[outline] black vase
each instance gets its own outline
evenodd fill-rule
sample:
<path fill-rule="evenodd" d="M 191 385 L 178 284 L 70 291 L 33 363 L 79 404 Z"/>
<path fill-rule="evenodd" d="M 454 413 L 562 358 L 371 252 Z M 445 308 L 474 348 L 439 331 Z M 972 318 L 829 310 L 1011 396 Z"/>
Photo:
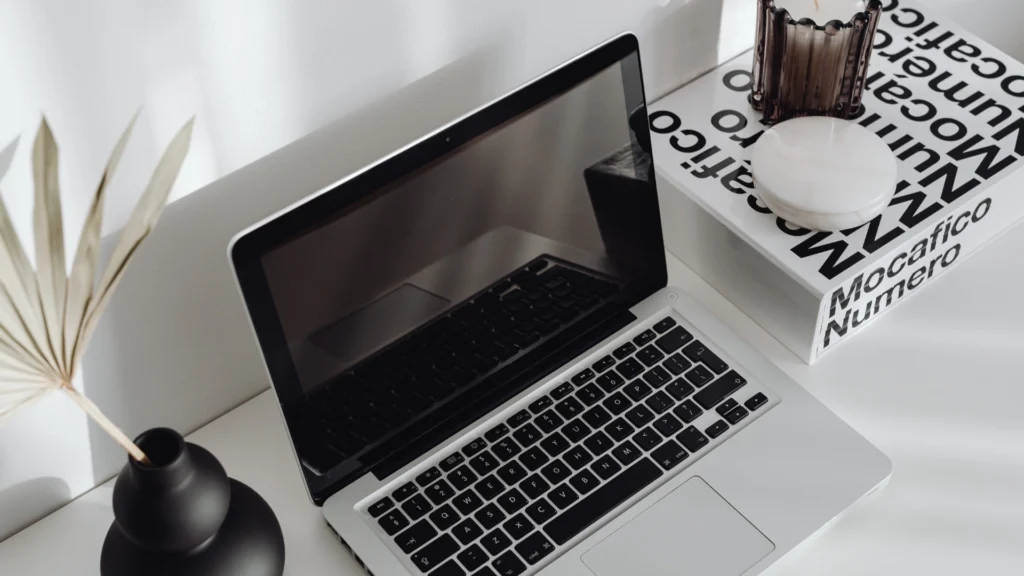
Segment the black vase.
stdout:
<path fill-rule="evenodd" d="M 114 521 L 107 534 L 101 554 L 101 575 L 106 576 L 137 576 L 142 574 L 156 576 L 282 576 L 285 556 L 283 535 L 273 510 L 255 491 L 228 476 L 218 460 L 202 447 L 186 442 L 180 434 L 168 428 L 155 428 L 141 434 L 135 441 L 152 462 L 143 465 L 131 458 L 116 479 L 113 494 Z"/>

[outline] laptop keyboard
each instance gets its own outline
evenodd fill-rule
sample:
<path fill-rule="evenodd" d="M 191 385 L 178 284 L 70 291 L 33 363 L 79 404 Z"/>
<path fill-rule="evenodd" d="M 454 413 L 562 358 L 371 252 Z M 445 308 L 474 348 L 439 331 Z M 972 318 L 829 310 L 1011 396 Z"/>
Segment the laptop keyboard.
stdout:
<path fill-rule="evenodd" d="M 603 352 L 564 382 L 556 382 L 511 407 L 472 438 L 451 447 L 371 498 L 363 510 L 418 572 L 435 576 L 517 576 L 538 571 L 572 540 L 631 497 L 664 481 L 726 439 L 730 432 L 754 418 L 779 400 L 764 386 L 749 381 L 669 315 Z"/>
<path fill-rule="evenodd" d="M 540 257 L 494 283 L 469 301 L 317 391 L 303 409 L 308 413 L 289 421 L 301 423 L 293 433 L 299 438 L 300 456 L 308 467 L 322 474 L 410 422 L 414 418 L 484 378 L 500 365 L 511 361 L 562 327 L 608 300 L 619 288 L 613 283 L 564 266 L 551 259 Z"/>

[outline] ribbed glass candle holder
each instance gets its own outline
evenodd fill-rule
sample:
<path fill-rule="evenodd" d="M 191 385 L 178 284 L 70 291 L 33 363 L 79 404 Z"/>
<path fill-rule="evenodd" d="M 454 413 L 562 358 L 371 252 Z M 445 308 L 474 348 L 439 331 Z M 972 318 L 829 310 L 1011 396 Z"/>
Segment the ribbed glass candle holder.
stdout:
<path fill-rule="evenodd" d="M 848 118 L 859 112 L 869 59 L 882 8 L 880 0 L 868 0 L 863 11 L 853 14 L 849 21 L 833 20 L 819 24 L 807 17 L 796 21 L 787 10 L 776 7 L 775 0 L 758 0 L 758 9 L 754 64 L 752 72 L 753 86 L 749 103 L 771 124 L 799 116 L 825 116 Z"/>

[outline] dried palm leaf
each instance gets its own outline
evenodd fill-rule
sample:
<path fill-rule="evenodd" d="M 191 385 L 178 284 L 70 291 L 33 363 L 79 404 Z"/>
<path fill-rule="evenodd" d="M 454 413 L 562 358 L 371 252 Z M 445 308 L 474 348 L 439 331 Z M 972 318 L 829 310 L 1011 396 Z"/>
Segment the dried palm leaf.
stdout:
<path fill-rule="evenodd" d="M 194 120 L 189 120 L 171 141 L 126 225 L 98 285 L 96 279 L 106 188 L 121 159 L 136 120 L 136 114 L 116 144 L 102 176 L 86 217 L 69 275 L 64 250 L 64 234 L 58 180 L 58 148 L 45 118 L 38 131 L 33 150 L 33 177 L 35 188 L 33 216 L 36 269 L 32 267 L 14 229 L 5 205 L 0 195 L 0 366 L 0 419 L 52 390 L 62 390 L 138 461 L 147 461 L 145 454 L 86 397 L 73 387 L 72 383 L 89 340 L 104 309 L 137 248 L 154 227 L 187 154 Z"/>

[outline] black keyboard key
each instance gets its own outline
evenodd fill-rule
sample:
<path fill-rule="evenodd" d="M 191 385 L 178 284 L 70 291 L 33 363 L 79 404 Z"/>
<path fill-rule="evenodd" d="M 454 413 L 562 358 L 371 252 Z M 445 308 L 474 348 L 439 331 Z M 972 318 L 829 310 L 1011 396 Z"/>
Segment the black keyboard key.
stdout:
<path fill-rule="evenodd" d="M 572 384 L 567 382 L 562 384 L 554 389 L 549 395 L 556 401 L 560 400 L 573 392 L 574 388 Z"/>
<path fill-rule="evenodd" d="M 631 343 L 627 342 L 613 352 L 614 357 L 621 360 L 629 356 L 636 351 L 636 346 Z"/>
<path fill-rule="evenodd" d="M 457 558 L 462 565 L 467 569 L 471 571 L 476 569 L 483 565 L 490 557 L 481 549 L 479 545 L 474 544 L 458 554 Z"/>
<path fill-rule="evenodd" d="M 738 406 L 724 415 L 725 419 L 729 421 L 729 423 L 735 425 L 739 422 L 747 417 L 749 413 L 743 406 Z"/>
<path fill-rule="evenodd" d="M 744 406 L 751 411 L 755 411 L 762 406 L 768 402 L 768 398 L 764 394 L 759 392 L 744 402 Z"/>
<path fill-rule="evenodd" d="M 643 375 L 643 380 L 653 387 L 656 388 L 660 387 L 671 379 L 671 375 L 665 370 L 659 366 L 656 366 Z"/>
<path fill-rule="evenodd" d="M 449 560 L 440 566 L 431 573 L 431 576 L 465 576 L 465 571 L 453 560 Z"/>
<path fill-rule="evenodd" d="M 685 423 L 690 423 L 700 416 L 704 412 L 691 400 L 687 400 L 678 406 L 673 410 L 673 414 L 680 418 Z"/>
<path fill-rule="evenodd" d="M 486 442 L 481 438 L 477 438 L 472 441 L 464 447 L 462 451 L 464 455 L 468 458 L 474 456 L 486 447 Z"/>
<path fill-rule="evenodd" d="M 480 542 L 485 549 L 492 555 L 500 553 L 509 547 L 512 543 L 511 539 L 502 531 L 499 529 L 495 529 L 484 536 Z"/>
<path fill-rule="evenodd" d="M 496 469 L 499 464 L 498 460 L 489 452 L 483 452 L 470 460 L 469 464 L 478 475 L 482 476 L 487 474 Z"/>
<path fill-rule="evenodd" d="M 564 510 L 570 506 L 580 498 L 566 483 L 557 487 L 548 493 L 549 500 L 558 508 Z"/>
<path fill-rule="evenodd" d="M 723 420 L 719 420 L 710 426 L 705 430 L 706 435 L 713 439 L 714 439 L 726 432 L 728 429 L 728 424 Z"/>
<path fill-rule="evenodd" d="M 719 415 L 723 416 L 730 411 L 739 406 L 738 402 L 735 400 L 730 398 L 718 406 L 717 405 L 716 411 Z"/>
<path fill-rule="evenodd" d="M 578 470 L 584 467 L 593 460 L 593 456 L 581 446 L 574 446 L 567 452 L 563 456 L 564 461 L 571 466 L 574 470 Z"/>
<path fill-rule="evenodd" d="M 664 354 L 654 346 L 652 345 L 642 349 L 636 354 L 636 358 L 640 360 L 645 366 L 650 367 L 654 366 L 664 358 Z"/>
<path fill-rule="evenodd" d="M 379 519 L 378 523 L 389 536 L 397 533 L 402 529 L 409 525 L 409 521 L 399 510 L 392 510 Z"/>
<path fill-rule="evenodd" d="M 433 507 L 422 494 L 416 494 L 401 505 L 402 509 L 409 517 L 413 521 L 417 520 L 433 509 Z"/>
<path fill-rule="evenodd" d="M 685 378 L 694 385 L 698 387 L 702 387 L 713 379 L 714 375 L 707 368 L 702 365 L 697 365 L 684 375 Z"/>
<path fill-rule="evenodd" d="M 700 361 L 717 374 L 721 374 L 727 371 L 729 367 L 727 364 L 711 351 L 705 348 L 702 350 L 696 350 L 697 356 L 699 357 Z M 691 345 L 684 349 L 684 354 L 690 355 L 688 352 L 693 345 Z"/>
<path fill-rule="evenodd" d="M 515 546 L 515 551 L 532 566 L 554 551 L 555 547 L 540 531 L 534 533 Z"/>
<path fill-rule="evenodd" d="M 504 424 L 499 424 L 484 434 L 484 438 L 489 442 L 494 442 L 509 433 L 510 429 Z"/>
<path fill-rule="evenodd" d="M 535 526 L 524 514 L 520 513 L 514 516 L 504 523 L 502 527 L 507 534 L 514 540 L 520 540 L 531 532 Z"/>
<path fill-rule="evenodd" d="M 542 524 L 555 515 L 555 510 L 553 506 L 543 498 L 541 498 L 527 507 L 525 511 L 532 521 L 538 524 Z"/>
<path fill-rule="evenodd" d="M 467 515 L 480 508 L 483 504 L 483 500 L 476 493 L 471 490 L 465 490 L 465 491 L 457 495 L 452 502 L 457 509 L 464 515 Z"/>
<path fill-rule="evenodd" d="M 690 426 L 680 433 L 676 438 L 681 444 L 691 452 L 695 452 L 709 443 L 709 439 L 693 426 Z"/>
<path fill-rule="evenodd" d="M 441 461 L 439 465 L 442 470 L 446 472 L 450 472 L 452 470 L 460 464 L 464 462 L 464 457 L 459 453 L 454 453 Z"/>
<path fill-rule="evenodd" d="M 453 537 L 447 534 L 443 534 L 418 552 L 412 556 L 412 562 L 423 572 L 427 572 L 438 566 L 458 551 L 460 547 Z"/>
<path fill-rule="evenodd" d="M 400 534 L 395 537 L 396 543 L 402 551 L 408 554 L 426 544 L 438 534 L 437 530 L 426 520 L 421 520 Z"/>
<path fill-rule="evenodd" d="M 588 382 L 596 376 L 596 374 L 592 369 L 588 368 L 575 375 L 571 379 L 572 383 L 578 387 L 583 385 Z"/>
<path fill-rule="evenodd" d="M 662 442 L 662 437 L 650 427 L 648 427 L 643 429 L 632 437 L 632 441 L 642 449 L 648 451 L 652 449 Z"/>
<path fill-rule="evenodd" d="M 661 365 L 674 375 L 678 376 L 687 370 L 692 366 L 691 362 L 679 354 L 674 354 L 665 360 Z"/>
<path fill-rule="evenodd" d="M 543 396 L 530 404 L 528 408 L 534 415 L 538 414 L 547 408 L 553 405 L 553 402 L 551 398 L 547 396 Z"/>
<path fill-rule="evenodd" d="M 625 379 L 616 372 L 614 371 L 610 371 L 600 376 L 596 381 L 597 385 L 601 387 L 606 392 L 610 393 L 625 383 Z"/>
<path fill-rule="evenodd" d="M 606 427 L 605 431 L 611 438 L 615 442 L 620 442 L 626 438 L 635 431 L 635 427 L 622 418 L 618 418 Z"/>
<path fill-rule="evenodd" d="M 609 355 L 604 357 L 599 360 L 592 366 L 596 373 L 600 373 L 604 372 L 613 366 L 616 362 L 612 356 Z"/>
<path fill-rule="evenodd" d="M 522 448 L 514 441 L 510 438 L 506 437 L 493 444 L 491 450 L 492 453 L 504 462 L 509 460 L 521 452 Z"/>
<path fill-rule="evenodd" d="M 638 379 L 627 385 L 623 390 L 628 397 L 635 402 L 639 402 L 641 400 L 654 390 L 642 380 Z"/>
<path fill-rule="evenodd" d="M 642 455 L 642 453 L 639 448 L 630 441 L 626 441 L 614 448 L 611 453 L 624 467 L 630 464 Z"/>
<path fill-rule="evenodd" d="M 505 487 L 495 476 L 488 476 L 476 484 L 475 488 L 485 500 L 490 500 L 494 498 L 499 494 L 504 491 Z"/>
<path fill-rule="evenodd" d="M 622 469 L 619 463 L 609 455 L 605 455 L 591 465 L 591 470 L 603 480 L 607 480 Z"/>
<path fill-rule="evenodd" d="M 497 476 L 507 485 L 513 485 L 524 479 L 527 475 L 526 470 L 517 461 L 513 460 L 502 466 L 496 472 Z"/>
<path fill-rule="evenodd" d="M 466 466 L 461 466 L 447 476 L 447 479 L 455 489 L 457 491 L 462 491 L 468 487 L 478 479 L 477 475 Z"/>
<path fill-rule="evenodd" d="M 417 492 L 418 488 L 414 483 L 408 482 L 394 491 L 392 494 L 396 501 L 401 502 L 410 497 Z"/>
<path fill-rule="evenodd" d="M 616 369 L 619 374 L 627 380 L 629 380 L 641 374 L 644 370 L 643 365 L 634 358 L 629 358 L 629 359 L 619 364 Z"/>
<path fill-rule="evenodd" d="M 522 447 L 527 448 L 536 442 L 539 441 L 542 435 L 533 424 L 527 424 L 514 432 L 513 436 L 519 443 Z"/>
<path fill-rule="evenodd" d="M 660 391 L 645 400 L 645 404 L 656 414 L 660 414 L 669 409 L 675 403 L 664 391 Z"/>
<path fill-rule="evenodd" d="M 730 396 L 739 389 L 746 384 L 746 380 L 734 371 L 730 371 L 705 388 L 694 395 L 694 399 L 705 409 L 710 409 L 726 398 Z"/>
<path fill-rule="evenodd" d="M 635 345 L 642 347 L 653 341 L 656 337 L 655 333 L 650 330 L 646 330 L 641 333 L 632 340 Z"/>
<path fill-rule="evenodd" d="M 549 456 L 554 457 L 560 454 L 569 448 L 570 444 L 561 433 L 555 432 L 543 439 L 539 445 Z"/>
<path fill-rule="evenodd" d="M 368 511 L 372 517 L 376 518 L 380 516 L 385 512 L 393 508 L 394 506 L 394 501 L 390 498 L 386 497 L 371 505 L 368 509 Z"/>
<path fill-rule="evenodd" d="M 605 399 L 602 404 L 612 415 L 619 415 L 631 406 L 633 403 L 620 392 L 618 392 Z"/>
<path fill-rule="evenodd" d="M 638 404 L 624 414 L 626 418 L 634 427 L 641 427 L 651 421 L 655 416 L 653 412 L 643 404 Z"/>
<path fill-rule="evenodd" d="M 603 398 L 605 394 L 597 385 L 592 383 L 583 388 L 576 393 L 576 397 L 587 406 L 592 406 Z"/>
<path fill-rule="evenodd" d="M 694 392 L 695 388 L 689 383 L 682 379 L 677 379 L 665 387 L 665 391 L 678 401 L 682 400 Z"/>
<path fill-rule="evenodd" d="M 567 424 L 561 429 L 561 433 L 567 437 L 570 443 L 577 443 L 590 434 L 591 428 L 581 420 L 577 419 Z"/>
<path fill-rule="evenodd" d="M 663 469 L 668 470 L 680 463 L 688 457 L 688 453 L 679 444 L 671 440 L 669 440 L 657 448 L 650 455 Z"/>
<path fill-rule="evenodd" d="M 494 503 L 490 503 L 473 515 L 476 520 L 486 530 L 490 529 L 496 526 L 501 522 L 505 520 L 506 516 Z"/>
<path fill-rule="evenodd" d="M 538 469 L 549 461 L 549 457 L 538 447 L 533 447 L 526 451 L 519 457 L 519 461 L 531 472 Z"/>
<path fill-rule="evenodd" d="M 446 501 L 455 495 L 455 490 L 444 480 L 439 480 L 439 481 L 425 489 L 424 492 L 433 503 L 435 505 L 439 505 Z"/>
<path fill-rule="evenodd" d="M 688 342 L 693 339 L 692 335 L 679 325 L 669 332 L 656 340 L 655 344 L 660 350 L 666 354 L 670 354 L 681 347 Z"/>
<path fill-rule="evenodd" d="M 583 442 L 584 445 L 593 455 L 598 456 L 611 449 L 614 443 L 604 432 L 598 430 Z"/>
<path fill-rule="evenodd" d="M 549 410 L 536 417 L 534 423 L 542 432 L 546 434 L 551 432 L 564 423 L 564 420 L 552 410 Z"/>
<path fill-rule="evenodd" d="M 568 420 L 573 418 L 583 411 L 583 405 L 573 397 L 569 397 L 556 405 L 555 408 L 562 417 Z"/>
<path fill-rule="evenodd" d="M 612 417 L 605 409 L 600 406 L 595 406 L 582 415 L 582 419 L 593 428 L 598 428 L 611 421 Z"/>
<path fill-rule="evenodd" d="M 577 534 L 661 476 L 663 472 L 649 458 L 643 458 L 549 522 L 542 528 L 546 535 L 559 545 L 564 544 Z"/>
<path fill-rule="evenodd" d="M 583 469 L 569 480 L 569 482 L 576 490 L 580 495 L 584 495 L 596 488 L 599 483 L 598 479 L 587 469 Z"/>
<path fill-rule="evenodd" d="M 421 486 L 425 486 L 436 480 L 441 477 L 441 472 L 436 467 L 432 467 L 416 477 L 416 482 Z"/>
<path fill-rule="evenodd" d="M 551 484 L 555 485 L 568 478 L 571 474 L 571 470 L 565 463 L 560 460 L 554 460 L 553 462 L 544 467 L 541 471 L 543 475 Z"/>
<path fill-rule="evenodd" d="M 674 326 L 676 325 L 676 321 L 671 317 L 667 317 L 655 324 L 653 328 L 659 334 L 663 334 Z"/>
<path fill-rule="evenodd" d="M 525 496 L 516 488 L 512 488 L 497 498 L 496 502 L 504 509 L 506 513 L 513 514 L 523 508 L 528 502 Z"/>
<path fill-rule="evenodd" d="M 452 534 L 463 544 L 467 544 L 477 539 L 483 532 L 479 525 L 471 519 L 467 518 L 460 523 L 452 530 Z"/>
<path fill-rule="evenodd" d="M 671 414 L 665 414 L 656 419 L 653 425 L 656 430 L 664 436 L 668 437 L 682 429 L 683 425 L 680 421 Z"/>
<path fill-rule="evenodd" d="M 519 487 L 526 496 L 531 499 L 535 499 L 540 497 L 550 488 L 550 484 L 539 474 L 534 474 L 519 484 Z"/>
<path fill-rule="evenodd" d="M 438 529 L 442 531 L 446 530 L 460 520 L 461 516 L 448 504 L 446 504 L 429 514 L 430 519 Z"/>
<path fill-rule="evenodd" d="M 516 428 L 526 423 L 531 417 L 531 413 L 527 410 L 521 410 L 515 414 L 507 420 L 508 425 L 512 427 L 512 428 Z"/>
<path fill-rule="evenodd" d="M 527 569 L 523 563 L 513 552 L 509 551 L 495 559 L 492 563 L 492 567 L 496 572 L 497 576 L 517 576 L 521 574 Z"/>

